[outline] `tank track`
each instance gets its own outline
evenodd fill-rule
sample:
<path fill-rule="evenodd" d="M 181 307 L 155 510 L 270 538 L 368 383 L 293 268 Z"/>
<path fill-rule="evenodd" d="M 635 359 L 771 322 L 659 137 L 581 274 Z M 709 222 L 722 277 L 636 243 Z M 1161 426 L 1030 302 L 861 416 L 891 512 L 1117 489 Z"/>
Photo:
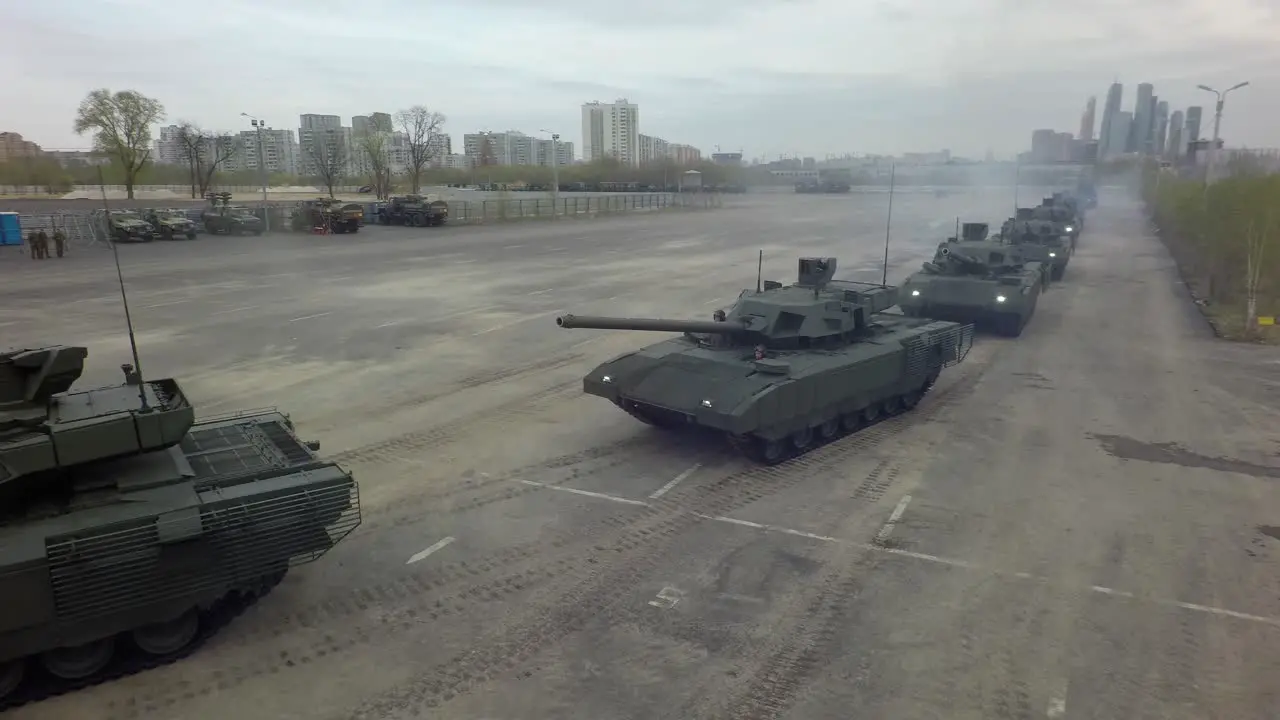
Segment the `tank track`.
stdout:
<path fill-rule="evenodd" d="M 91 676 L 76 680 L 64 680 L 51 675 L 42 668 L 34 658 L 27 658 L 27 675 L 16 689 L 0 700 L 0 712 L 62 695 L 167 665 L 190 656 L 221 629 L 268 594 L 284 579 L 284 572 L 263 579 L 263 583 L 254 589 L 233 590 L 202 614 L 199 633 L 183 648 L 168 655 L 160 656 L 147 655 L 119 638 L 115 655 L 105 669 Z"/>
<path fill-rule="evenodd" d="M 892 398 L 898 408 L 890 413 L 883 410 L 884 402 L 876 404 L 877 414 L 872 420 L 860 419 L 855 427 L 851 427 L 841 418 L 835 433 L 828 437 L 824 437 L 814 428 L 811 442 L 802 449 L 797 449 L 787 439 L 787 451 L 775 458 L 768 458 L 762 450 L 763 443 L 761 439 L 755 436 L 727 436 L 731 445 L 751 461 L 768 466 L 778 465 L 796 457 L 806 454 L 828 444 L 858 433 L 882 422 L 914 410 L 922 399 L 932 390 L 939 375 L 933 374 L 920 388 L 918 397 L 909 406 L 903 403 L 904 395 Z"/>

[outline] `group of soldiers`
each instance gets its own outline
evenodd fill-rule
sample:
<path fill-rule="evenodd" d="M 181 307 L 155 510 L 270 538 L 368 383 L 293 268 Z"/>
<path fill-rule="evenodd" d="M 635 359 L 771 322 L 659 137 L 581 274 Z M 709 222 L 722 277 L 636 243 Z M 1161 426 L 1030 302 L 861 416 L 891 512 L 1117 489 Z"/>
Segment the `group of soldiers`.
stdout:
<path fill-rule="evenodd" d="M 30 249 L 32 259 L 44 259 L 49 257 L 49 235 L 42 229 L 28 233 L 27 242 Z M 60 258 L 64 256 L 66 244 L 66 235 L 62 229 L 55 229 L 53 234 L 56 256 Z"/>

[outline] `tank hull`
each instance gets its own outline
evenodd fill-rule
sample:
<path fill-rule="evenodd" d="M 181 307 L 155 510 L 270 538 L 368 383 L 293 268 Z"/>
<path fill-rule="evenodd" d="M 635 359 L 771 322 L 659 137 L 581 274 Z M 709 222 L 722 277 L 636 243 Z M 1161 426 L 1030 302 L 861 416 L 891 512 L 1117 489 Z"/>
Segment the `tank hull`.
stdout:
<path fill-rule="evenodd" d="M 1014 284 L 979 278 L 955 277 L 918 273 L 909 277 L 904 283 L 899 305 L 906 316 L 973 324 L 976 328 L 1012 337 L 1019 336 L 1034 314 L 1042 287 L 1041 271 L 1038 267 L 1029 271 Z"/>
<path fill-rule="evenodd" d="M 973 326 L 885 316 L 878 320 L 875 342 L 861 342 L 822 352 L 799 350 L 771 353 L 758 360 L 750 347 L 706 348 L 687 338 L 676 338 L 618 357 L 597 367 L 583 379 L 583 392 L 607 399 L 642 422 L 673 430 L 713 432 L 724 436 L 756 461 L 772 465 L 887 416 L 914 408 L 945 367 L 961 362 L 972 343 Z"/>
<path fill-rule="evenodd" d="M 352 476 L 337 465 L 322 461 L 297 439 L 287 418 L 273 411 L 197 423 L 180 445 L 161 451 L 111 462 L 96 469 L 104 476 L 119 476 L 117 493 L 103 502 L 43 518 L 15 518 L 0 526 L 0 582 L 6 591 L 6 611 L 0 619 L 0 710 L 174 661 L 192 652 L 200 642 L 279 582 L 291 566 L 318 559 L 360 523 L 358 488 Z M 71 673 L 64 657 L 104 652 L 101 666 L 79 664 Z M 260 454 L 251 459 L 249 447 Z"/>

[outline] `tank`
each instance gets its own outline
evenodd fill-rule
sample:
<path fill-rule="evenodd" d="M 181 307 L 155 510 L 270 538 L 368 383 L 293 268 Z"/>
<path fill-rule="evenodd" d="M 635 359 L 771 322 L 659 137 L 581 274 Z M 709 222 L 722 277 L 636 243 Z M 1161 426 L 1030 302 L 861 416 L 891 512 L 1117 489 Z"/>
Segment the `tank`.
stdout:
<path fill-rule="evenodd" d="M 1064 192 L 1057 192 L 1042 201 L 1041 206 L 1034 211 L 1033 218 L 1051 221 L 1062 226 L 1062 232 L 1070 235 L 1073 249 L 1077 243 L 1084 226 L 1085 218 L 1085 212 L 1079 200 L 1072 194 Z"/>
<path fill-rule="evenodd" d="M 224 192 L 220 193 L 210 193 L 207 197 L 210 201 L 210 206 L 201 213 L 201 221 L 207 233 L 214 234 L 240 235 L 245 234 L 262 235 L 264 228 L 262 220 L 245 207 L 230 205 L 231 193 Z"/>
<path fill-rule="evenodd" d="M 923 263 L 922 269 L 906 278 L 900 287 L 899 305 L 906 316 L 972 322 L 977 328 L 987 328 L 1011 337 L 1019 336 L 1034 313 L 1040 294 L 1047 286 L 1048 277 L 1047 266 L 1026 257 L 1022 247 L 986 240 L 964 242 L 947 242 L 940 245 L 932 261 Z"/>
<path fill-rule="evenodd" d="M 184 236 L 188 239 L 195 239 L 197 235 L 195 224 L 188 218 L 185 210 L 179 209 L 147 209 L 142 211 L 142 218 L 151 225 L 153 230 L 158 237 L 165 240 L 173 240 L 180 236 Z"/>
<path fill-rule="evenodd" d="M 1062 226 L 1054 222 L 1034 219 L 1035 208 L 1019 208 L 1017 217 L 1007 220 L 1003 225 L 999 240 L 1003 243 L 1020 246 L 1024 257 L 1048 266 L 1051 280 L 1059 280 L 1063 278 L 1073 251 L 1073 245 L 1068 234 L 1064 234 Z"/>
<path fill-rule="evenodd" d="M 393 197 L 383 206 L 378 209 L 378 222 L 383 225 L 428 226 L 438 226 L 446 223 L 449 215 L 449 204 L 435 195 L 407 195 Z"/>
<path fill-rule="evenodd" d="M 292 565 L 317 559 L 361 522 L 356 482 L 346 470 L 317 456 L 318 444 L 300 441 L 288 416 L 271 408 L 196 420 L 194 408 L 175 379 L 144 380 L 127 364 L 123 384 L 72 391 L 89 351 L 84 347 L 56 346 L 0 352 L 0 584 L 4 593 L 4 611 L 0 615 L 0 710 L 170 662 L 194 651 L 210 634 L 278 583 Z"/>
<path fill-rule="evenodd" d="M 583 380 L 584 393 L 605 398 L 644 423 L 675 430 L 706 430 L 723 436 L 757 462 L 775 464 L 888 416 L 914 409 L 944 369 L 963 360 L 973 341 L 973 326 L 884 313 L 898 301 L 895 287 L 833 280 L 836 258 L 800 258 L 798 282 L 788 287 L 770 280 L 763 289 L 744 290 L 731 308 L 717 311 L 711 321 L 565 316 L 556 318 L 558 327 L 684 333 L 617 357 L 593 369 Z"/>
<path fill-rule="evenodd" d="M 136 211 L 120 210 L 109 210 L 106 215 L 109 238 L 114 242 L 150 242 L 156 238 L 155 230 Z"/>

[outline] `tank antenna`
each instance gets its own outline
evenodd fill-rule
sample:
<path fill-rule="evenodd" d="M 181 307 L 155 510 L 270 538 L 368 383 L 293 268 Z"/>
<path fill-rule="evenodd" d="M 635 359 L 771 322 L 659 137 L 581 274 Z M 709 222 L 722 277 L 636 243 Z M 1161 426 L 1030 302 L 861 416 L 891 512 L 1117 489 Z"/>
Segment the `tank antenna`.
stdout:
<path fill-rule="evenodd" d="M 133 361 L 133 369 L 138 382 L 138 387 L 141 404 L 140 412 L 149 412 L 150 408 L 146 395 L 146 387 L 142 380 L 142 374 L 134 329 L 132 323 L 116 242 L 110 236 L 110 222 L 109 207 L 105 190 L 105 185 L 101 164 L 97 168 L 100 190 L 104 211 L 104 221 L 107 228 L 108 242 L 112 250 L 123 305 Z"/>
<path fill-rule="evenodd" d="M 757 284 L 756 292 L 759 293 L 762 291 L 762 273 L 763 249 L 759 250 L 758 261 Z"/>
<path fill-rule="evenodd" d="M 882 286 L 887 286 L 887 276 L 889 260 L 889 249 L 891 229 L 892 213 L 896 176 L 896 163 L 891 165 L 889 194 L 884 251 L 882 279 Z"/>
<path fill-rule="evenodd" d="M 955 232 L 955 236 L 958 241 L 960 238 L 960 220 L 959 216 L 956 217 Z"/>
<path fill-rule="evenodd" d="M 1016 217 L 1018 207 L 1020 183 L 1020 168 L 1021 164 L 1020 157 L 1015 157 L 1014 199 L 1014 207 L 1015 215 Z"/>

